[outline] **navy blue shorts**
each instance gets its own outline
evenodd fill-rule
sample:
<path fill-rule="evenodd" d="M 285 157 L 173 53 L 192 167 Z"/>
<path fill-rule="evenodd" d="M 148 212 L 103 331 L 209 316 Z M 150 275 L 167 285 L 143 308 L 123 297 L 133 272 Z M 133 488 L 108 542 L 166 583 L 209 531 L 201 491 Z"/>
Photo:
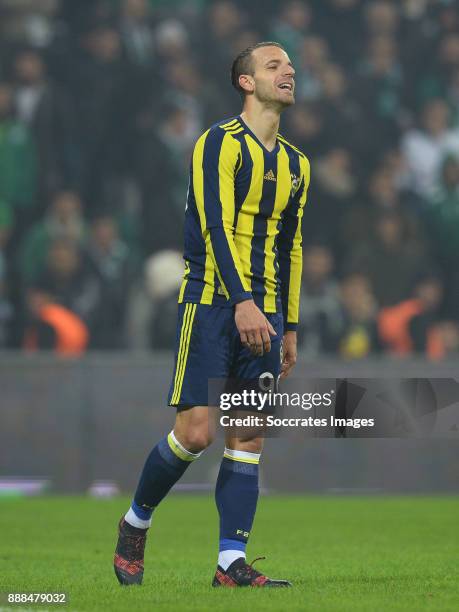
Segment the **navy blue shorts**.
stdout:
<path fill-rule="evenodd" d="M 239 333 L 234 321 L 234 308 L 190 303 L 180 303 L 178 307 L 178 317 L 174 371 L 168 398 L 169 405 L 180 408 L 209 405 L 208 389 L 210 379 L 225 379 L 254 380 L 269 372 L 276 381 L 280 373 L 283 330 L 283 318 L 281 313 L 265 314 L 278 336 L 271 336 L 271 351 L 261 356 L 253 356 L 249 349 L 241 344 Z"/>

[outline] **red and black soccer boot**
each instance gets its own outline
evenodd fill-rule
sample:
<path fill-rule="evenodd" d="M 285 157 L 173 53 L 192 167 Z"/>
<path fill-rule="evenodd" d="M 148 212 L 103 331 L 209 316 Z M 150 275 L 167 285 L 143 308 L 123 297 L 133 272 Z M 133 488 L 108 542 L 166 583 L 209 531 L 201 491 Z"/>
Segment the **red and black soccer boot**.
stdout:
<path fill-rule="evenodd" d="M 119 523 L 119 536 L 114 558 L 114 571 L 121 585 L 141 585 L 144 571 L 144 552 L 147 534 L 148 529 L 142 529 L 134 527 L 127 523 L 123 517 Z"/>
<path fill-rule="evenodd" d="M 260 559 L 265 559 L 262 557 L 249 564 L 242 558 L 236 559 L 225 571 L 218 565 L 212 584 L 213 588 L 222 586 L 227 587 L 291 587 L 291 583 L 286 580 L 271 579 L 259 572 L 253 568 L 253 563 Z"/>

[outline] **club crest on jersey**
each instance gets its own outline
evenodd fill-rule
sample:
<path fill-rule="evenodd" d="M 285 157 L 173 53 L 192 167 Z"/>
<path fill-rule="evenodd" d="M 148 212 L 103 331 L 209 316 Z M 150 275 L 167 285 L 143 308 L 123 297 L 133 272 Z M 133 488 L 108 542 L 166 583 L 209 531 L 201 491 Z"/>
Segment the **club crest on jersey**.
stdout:
<path fill-rule="evenodd" d="M 291 173 L 291 196 L 294 196 L 296 192 L 297 192 L 300 185 L 300 179 L 293 173 Z"/>

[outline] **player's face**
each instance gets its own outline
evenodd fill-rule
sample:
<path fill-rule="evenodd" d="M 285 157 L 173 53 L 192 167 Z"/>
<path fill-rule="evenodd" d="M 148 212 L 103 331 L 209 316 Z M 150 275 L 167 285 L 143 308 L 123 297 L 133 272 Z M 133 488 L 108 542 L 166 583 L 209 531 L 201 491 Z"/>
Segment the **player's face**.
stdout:
<path fill-rule="evenodd" d="M 254 73 L 253 77 L 254 85 L 254 94 L 261 102 L 270 103 L 276 103 L 283 107 L 291 105 L 295 102 L 294 96 L 295 84 L 294 78 L 295 71 L 291 62 L 286 52 L 280 48 L 274 47 L 261 47 L 253 51 Z"/>

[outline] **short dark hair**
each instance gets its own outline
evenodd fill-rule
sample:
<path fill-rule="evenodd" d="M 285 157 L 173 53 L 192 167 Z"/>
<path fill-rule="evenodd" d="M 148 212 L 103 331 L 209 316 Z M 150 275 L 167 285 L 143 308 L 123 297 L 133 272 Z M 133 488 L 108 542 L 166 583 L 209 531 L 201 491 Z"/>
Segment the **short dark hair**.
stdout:
<path fill-rule="evenodd" d="M 245 93 L 244 89 L 239 85 L 239 77 L 244 74 L 249 74 L 253 75 L 254 71 L 253 69 L 252 54 L 254 50 L 263 47 L 275 46 L 285 51 L 284 47 L 279 43 L 271 41 L 264 41 L 251 46 L 239 53 L 232 63 L 231 74 L 231 81 L 234 88 L 244 97 Z"/>

